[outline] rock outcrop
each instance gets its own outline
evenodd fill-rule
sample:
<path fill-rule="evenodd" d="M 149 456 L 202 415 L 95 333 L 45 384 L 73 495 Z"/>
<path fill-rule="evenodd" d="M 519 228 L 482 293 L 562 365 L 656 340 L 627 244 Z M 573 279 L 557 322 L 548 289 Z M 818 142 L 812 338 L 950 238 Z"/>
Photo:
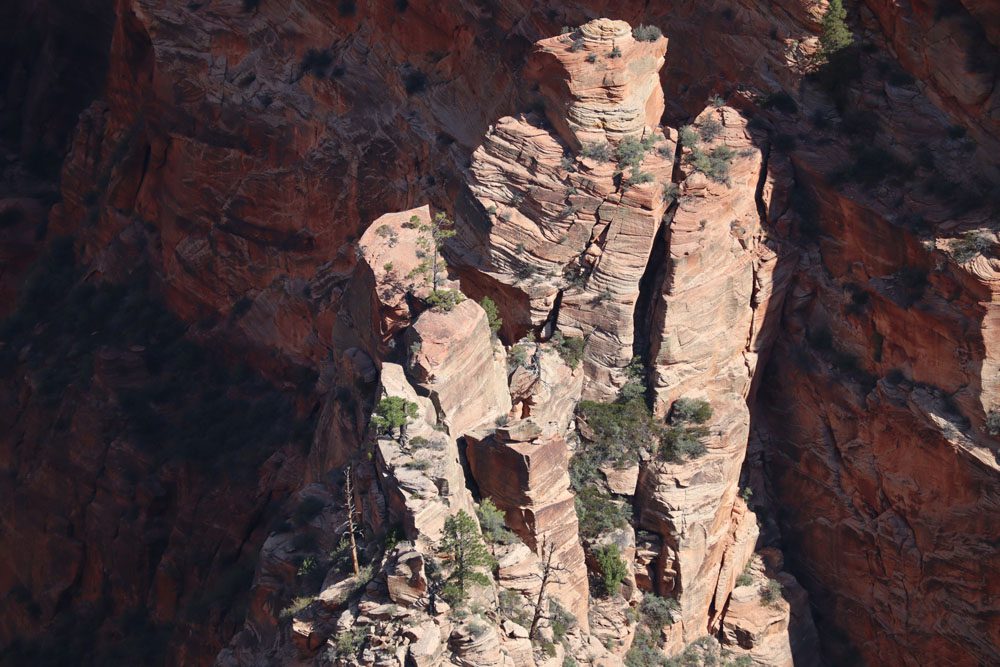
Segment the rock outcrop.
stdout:
<path fill-rule="evenodd" d="M 443 424 L 454 438 L 460 437 L 484 425 L 492 426 L 498 418 L 506 417 L 511 409 L 511 399 L 506 376 L 506 356 L 501 346 L 493 343 L 485 311 L 473 301 L 466 300 L 447 311 L 435 309 L 423 312 L 407 333 L 408 367 L 416 385 L 428 393 Z"/>
<path fill-rule="evenodd" d="M 191 2 L 86 0 L 71 7 L 16 0 L 0 26 L 0 292 L 5 316 L 0 345 L 0 467 L 7 483 L 0 497 L 0 661 L 45 661 L 139 662 L 151 652 L 171 664 L 208 664 L 241 626 L 219 664 L 293 664 L 353 659 L 365 664 L 562 664 L 617 665 L 639 628 L 625 609 L 649 590 L 678 600 L 677 620 L 656 638 L 658 651 L 719 659 L 708 632 L 758 665 L 812 663 L 811 622 L 803 592 L 779 564 L 751 572 L 758 588 L 766 575 L 783 582 L 786 600 L 768 608 L 741 575 L 755 548 L 781 543 L 821 622 L 825 656 L 851 664 L 997 664 L 998 414 L 1000 403 L 997 235 L 997 11 L 989 1 L 848 3 L 855 41 L 840 69 L 823 66 L 817 36 L 827 3 L 804 0 L 752 3 L 537 2 L 527 10 L 501 3 Z M 714 408 L 702 458 L 601 467 L 596 483 L 634 511 L 631 525 L 601 539 L 620 543 L 628 568 L 623 595 L 592 604 L 591 625 L 557 638 L 547 619 L 532 644 L 521 620 L 432 607 L 433 553 L 443 520 L 492 484 L 523 544 L 497 546 L 498 577 L 469 606 L 492 611 L 495 591 L 537 594 L 539 535 L 561 539 L 560 556 L 580 574 L 566 603 L 586 603 L 578 557 L 563 469 L 578 399 L 615 400 L 636 356 L 643 362 L 657 421 L 682 397 L 706 398 Z M 410 276 L 417 261 L 409 219 L 429 220 L 432 209 L 456 217 L 458 234 L 445 250 L 469 299 L 450 312 L 428 309 L 426 285 Z M 345 535 L 341 468 L 351 463 L 362 548 L 373 579 L 353 578 L 330 555 Z M 365 423 L 383 389 L 418 403 L 422 414 L 403 438 L 372 438 Z M 459 454 L 462 436 L 498 463 L 471 476 Z M 495 300 L 504 322 L 494 342 L 475 299 Z M 70 236 L 76 260 L 27 267 L 62 246 L 56 236 Z M 381 552 L 396 523 L 413 542 Z M 749 432 L 759 445 L 752 471 L 742 462 Z M 500 348 L 519 341 L 530 362 Z"/>
<path fill-rule="evenodd" d="M 544 561 L 552 549 L 554 565 L 560 570 L 553 575 L 551 593 L 576 617 L 582 628 L 587 627 L 589 589 L 583 550 L 580 544 L 577 518 L 574 507 L 574 495 L 570 490 L 568 472 L 569 452 L 565 440 L 558 435 L 526 440 L 517 439 L 515 428 L 499 428 L 495 434 L 483 440 L 470 440 L 466 451 L 472 473 L 482 493 L 506 513 L 508 526 Z"/>
<path fill-rule="evenodd" d="M 400 366 L 388 363 L 383 365 L 381 382 L 383 395 L 402 398 L 419 406 L 418 418 L 406 429 L 406 438 L 379 437 L 376 444 L 376 466 L 379 472 L 379 486 L 386 499 L 390 522 L 402 525 L 408 540 L 421 540 L 423 548 L 432 550 L 441 537 L 445 519 L 461 510 L 475 515 L 471 496 L 466 486 L 455 439 L 435 427 L 438 423 L 435 407 L 427 397 L 420 397 L 406 379 Z"/>
<path fill-rule="evenodd" d="M 633 359 L 633 316 L 639 293 L 639 285 L 669 200 L 664 195 L 664 184 L 670 182 L 676 143 L 657 129 L 664 102 L 655 75 L 663 61 L 666 39 L 637 43 L 625 22 L 591 21 L 577 32 L 540 41 L 528 72 L 537 79 L 546 106 L 545 119 L 534 113 L 499 119 L 473 154 L 468 184 L 471 197 L 458 206 L 459 233 L 453 251 L 459 273 L 474 292 L 495 293 L 509 331 L 519 336 L 526 330 L 557 327 L 567 335 L 586 338 L 584 395 L 597 398 L 613 397 L 624 380 L 621 370 Z M 626 150 L 631 170 L 623 174 L 626 159 L 621 152 Z"/>

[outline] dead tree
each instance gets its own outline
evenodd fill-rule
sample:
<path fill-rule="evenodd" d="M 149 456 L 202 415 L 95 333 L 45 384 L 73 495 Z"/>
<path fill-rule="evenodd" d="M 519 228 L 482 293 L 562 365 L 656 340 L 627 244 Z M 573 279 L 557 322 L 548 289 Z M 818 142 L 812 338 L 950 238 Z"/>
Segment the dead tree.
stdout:
<path fill-rule="evenodd" d="M 544 612 L 545 594 L 547 586 L 551 583 L 562 583 L 561 574 L 566 571 L 565 567 L 558 563 L 554 562 L 554 545 L 543 539 L 541 551 L 542 555 L 540 583 L 540 588 L 534 606 L 533 614 L 529 632 L 529 640 L 534 640 L 541 620 L 546 617 Z"/>
<path fill-rule="evenodd" d="M 350 545 L 353 571 L 355 576 L 360 575 L 356 538 L 356 533 L 355 516 L 357 512 L 353 491 L 352 470 L 350 466 L 348 466 L 345 473 L 345 482 L 344 487 L 345 505 L 348 517 L 348 531 L 350 539 Z"/>

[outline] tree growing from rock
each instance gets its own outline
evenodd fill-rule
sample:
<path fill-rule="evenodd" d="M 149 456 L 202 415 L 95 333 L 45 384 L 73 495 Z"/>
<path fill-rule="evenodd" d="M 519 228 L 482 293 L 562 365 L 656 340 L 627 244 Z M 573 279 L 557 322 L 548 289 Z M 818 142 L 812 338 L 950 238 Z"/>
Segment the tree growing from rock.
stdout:
<path fill-rule="evenodd" d="M 613 596 L 618 594 L 622 583 L 628 575 L 628 567 L 621 557 L 621 553 L 617 545 L 610 544 L 599 547 L 594 554 L 598 566 L 600 577 L 599 583 L 601 592 L 606 596 Z"/>
<path fill-rule="evenodd" d="M 488 586 L 490 579 L 476 569 L 491 566 L 493 561 L 480 534 L 478 527 L 470 515 L 461 509 L 457 514 L 449 517 L 444 523 L 444 535 L 440 545 L 440 551 L 447 553 L 453 565 L 453 570 L 445 590 L 445 596 L 460 601 L 467 597 L 468 587 L 475 584 Z"/>
<path fill-rule="evenodd" d="M 853 41 L 853 37 L 846 23 L 847 14 L 841 0 L 830 0 L 828 9 L 822 20 L 822 32 L 820 37 L 821 51 L 824 56 L 828 58 L 839 51 L 851 45 Z"/>
<path fill-rule="evenodd" d="M 489 327 L 493 336 L 496 336 L 502 326 L 503 322 L 495 302 L 489 296 L 484 296 L 479 303 L 487 314 Z"/>
<path fill-rule="evenodd" d="M 356 577 L 360 572 L 356 539 L 356 529 L 355 518 L 357 511 L 354 495 L 351 466 L 347 466 L 345 473 L 344 499 L 348 522 L 348 532 L 350 543 L 353 573 Z"/>
<path fill-rule="evenodd" d="M 537 634 L 539 623 L 545 617 L 544 610 L 546 588 L 552 583 L 562 583 L 561 574 L 565 571 L 565 567 L 554 561 L 554 555 L 555 549 L 553 543 L 542 541 L 542 566 L 539 591 L 535 601 L 533 614 L 529 632 L 529 639 L 534 640 Z"/>
<path fill-rule="evenodd" d="M 446 240 L 455 236 L 456 233 L 453 228 L 453 222 L 442 212 L 438 212 L 429 223 L 418 224 L 417 229 L 419 233 L 417 244 L 419 249 L 417 254 L 422 260 L 420 265 L 413 270 L 413 274 L 422 274 L 431 284 L 432 292 L 437 293 L 441 271 L 447 267 L 440 252 Z M 411 219 L 411 223 L 420 221 Z"/>
<path fill-rule="evenodd" d="M 379 433 L 393 435 L 398 429 L 401 439 L 405 439 L 406 427 L 410 421 L 418 416 L 419 405 L 400 397 L 390 396 L 382 399 L 377 406 L 371 420 L 372 427 Z"/>

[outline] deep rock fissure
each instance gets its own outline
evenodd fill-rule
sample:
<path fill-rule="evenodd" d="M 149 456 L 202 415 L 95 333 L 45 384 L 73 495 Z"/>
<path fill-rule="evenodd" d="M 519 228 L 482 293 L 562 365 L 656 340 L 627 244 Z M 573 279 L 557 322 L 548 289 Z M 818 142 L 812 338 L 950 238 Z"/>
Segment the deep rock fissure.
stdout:
<path fill-rule="evenodd" d="M 633 322 L 635 334 L 633 344 L 633 356 L 642 359 L 647 366 L 651 361 L 649 357 L 653 323 L 652 318 L 656 299 L 662 291 L 669 251 L 670 223 L 676 210 L 676 200 L 664 215 L 659 226 L 642 276 L 639 283 L 639 294 L 633 314 Z"/>

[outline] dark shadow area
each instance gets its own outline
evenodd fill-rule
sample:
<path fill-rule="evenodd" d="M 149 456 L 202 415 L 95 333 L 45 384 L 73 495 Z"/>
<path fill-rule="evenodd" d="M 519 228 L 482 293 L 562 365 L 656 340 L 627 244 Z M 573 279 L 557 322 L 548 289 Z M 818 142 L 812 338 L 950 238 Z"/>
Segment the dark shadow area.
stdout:
<path fill-rule="evenodd" d="M 17 310 L 0 325 L 0 374 L 4 387 L 0 418 L 9 427 L 0 444 L 8 491 L 2 501 L 7 522 L 0 548 L 13 587 L 0 592 L 0 607 L 6 620 L 0 665 L 69 665 L 165 664 L 176 642 L 183 641 L 193 626 L 203 635 L 188 648 L 213 652 L 244 622 L 255 560 L 269 522 L 289 490 L 275 487 L 263 495 L 257 489 L 265 463 L 277 450 L 307 452 L 314 427 L 308 406 L 316 375 L 303 369 L 293 385 L 280 390 L 247 366 L 226 362 L 223 356 L 192 339 L 197 329 L 175 318 L 152 293 L 142 272 L 125 284 L 89 283 L 74 258 L 72 239 L 56 239 L 25 280 Z M 36 574 L 87 570 L 92 560 L 104 568 L 102 591 L 95 599 L 83 579 L 63 583 L 56 601 Z M 176 608 L 165 613 L 147 607 L 147 600 L 156 600 L 165 584 L 177 589 Z M 80 540 L 90 544 L 86 558 L 72 546 Z M 55 552 L 23 553 L 48 542 Z"/>

